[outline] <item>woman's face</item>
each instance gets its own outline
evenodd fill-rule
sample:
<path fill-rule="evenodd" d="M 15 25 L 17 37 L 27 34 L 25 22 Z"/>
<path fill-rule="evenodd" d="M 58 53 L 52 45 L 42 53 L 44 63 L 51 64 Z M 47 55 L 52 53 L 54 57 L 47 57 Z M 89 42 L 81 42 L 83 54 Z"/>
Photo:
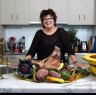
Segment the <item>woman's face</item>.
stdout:
<path fill-rule="evenodd" d="M 43 20 L 43 24 L 45 28 L 50 28 L 54 26 L 54 20 L 52 16 L 48 15 L 44 17 Z"/>

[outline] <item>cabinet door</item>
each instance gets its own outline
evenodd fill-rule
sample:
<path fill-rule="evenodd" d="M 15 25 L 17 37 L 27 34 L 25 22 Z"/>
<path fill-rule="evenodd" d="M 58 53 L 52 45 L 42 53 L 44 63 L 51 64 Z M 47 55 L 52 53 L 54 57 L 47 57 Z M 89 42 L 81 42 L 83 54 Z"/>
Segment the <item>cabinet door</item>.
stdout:
<path fill-rule="evenodd" d="M 77 25 L 93 25 L 94 23 L 94 7 L 95 3 L 94 5 L 94 0 L 68 0 L 68 24 Z"/>
<path fill-rule="evenodd" d="M 51 8 L 56 12 L 57 16 L 57 23 L 67 23 L 67 10 L 68 12 L 67 7 L 68 3 L 67 5 L 68 0 L 49 0 L 49 8 Z M 72 1 L 74 0 L 70 0 Z"/>
<path fill-rule="evenodd" d="M 0 38 L 4 38 L 5 34 L 5 32 L 4 27 L 0 25 Z M 3 40 L 4 42 L 4 39 Z"/>
<path fill-rule="evenodd" d="M 1 24 L 14 24 L 14 0 L 1 0 Z"/>
<path fill-rule="evenodd" d="M 29 22 L 29 0 L 1 0 L 1 24 L 9 25 L 12 24 L 12 25 L 15 24 L 28 24 Z"/>
<path fill-rule="evenodd" d="M 48 0 L 30 0 L 30 23 L 40 23 L 40 18 L 39 20 L 41 10 L 46 9 L 48 9 Z"/>
<path fill-rule="evenodd" d="M 68 24 L 76 24 L 74 25 L 78 24 L 76 25 L 81 24 L 81 15 L 80 17 L 81 13 L 81 6 L 82 8 L 81 3 L 82 0 L 68 0 Z"/>
<path fill-rule="evenodd" d="M 13 23 L 18 24 L 29 24 L 29 0 L 15 0 L 15 22 Z"/>
<path fill-rule="evenodd" d="M 82 15 L 81 13 L 82 19 L 82 24 L 87 25 L 94 25 L 94 10 L 95 4 L 94 0 L 82 0 Z"/>

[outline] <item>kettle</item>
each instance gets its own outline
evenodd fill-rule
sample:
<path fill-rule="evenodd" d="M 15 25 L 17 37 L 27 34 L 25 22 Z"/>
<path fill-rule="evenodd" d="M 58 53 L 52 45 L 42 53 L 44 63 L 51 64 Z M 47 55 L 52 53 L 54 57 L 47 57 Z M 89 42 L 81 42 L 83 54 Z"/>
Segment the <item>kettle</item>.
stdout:
<path fill-rule="evenodd" d="M 87 41 L 81 41 L 80 50 L 82 52 L 88 52 L 88 46 Z"/>

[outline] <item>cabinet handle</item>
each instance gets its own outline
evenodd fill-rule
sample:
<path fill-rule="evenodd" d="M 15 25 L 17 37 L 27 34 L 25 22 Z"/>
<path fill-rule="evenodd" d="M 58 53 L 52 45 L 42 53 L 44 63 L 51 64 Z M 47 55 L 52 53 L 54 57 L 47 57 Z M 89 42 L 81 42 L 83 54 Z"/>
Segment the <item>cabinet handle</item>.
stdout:
<path fill-rule="evenodd" d="M 11 15 L 11 20 L 13 20 L 13 15 Z"/>
<path fill-rule="evenodd" d="M 79 16 L 79 21 L 80 19 L 80 14 Z"/>
<path fill-rule="evenodd" d="M 18 20 L 18 15 L 16 15 L 16 20 Z"/>
<path fill-rule="evenodd" d="M 84 21 L 85 19 L 85 13 L 84 15 Z"/>

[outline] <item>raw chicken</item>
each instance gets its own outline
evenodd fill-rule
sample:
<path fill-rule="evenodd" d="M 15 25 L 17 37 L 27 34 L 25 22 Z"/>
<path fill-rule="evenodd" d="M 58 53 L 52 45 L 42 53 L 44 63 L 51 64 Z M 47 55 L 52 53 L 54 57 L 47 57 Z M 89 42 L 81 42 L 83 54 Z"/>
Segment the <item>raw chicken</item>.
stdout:
<path fill-rule="evenodd" d="M 51 55 L 48 57 L 42 60 L 33 60 L 32 58 L 32 63 L 36 65 L 40 68 L 46 68 L 57 69 L 59 67 L 60 63 L 61 56 L 60 49 L 59 47 L 55 46 L 55 48 Z"/>

